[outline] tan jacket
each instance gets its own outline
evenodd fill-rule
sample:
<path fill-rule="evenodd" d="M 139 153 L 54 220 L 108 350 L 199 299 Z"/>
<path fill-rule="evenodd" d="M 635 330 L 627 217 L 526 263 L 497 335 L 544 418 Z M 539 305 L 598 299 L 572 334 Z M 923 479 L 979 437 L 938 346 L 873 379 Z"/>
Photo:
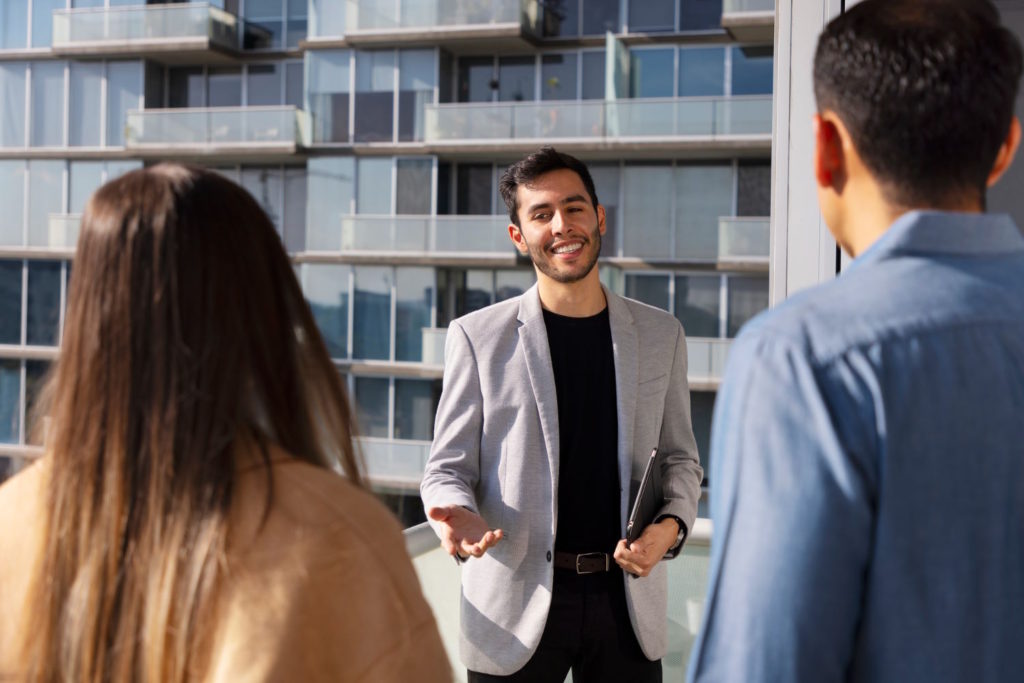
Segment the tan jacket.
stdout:
<path fill-rule="evenodd" d="M 397 522 L 379 502 L 330 471 L 286 458 L 274 462 L 274 501 L 263 528 L 258 528 L 266 492 L 262 467 L 249 467 L 241 474 L 231 514 L 227 569 L 217 599 L 218 618 L 207 671 L 197 678 L 204 681 L 361 681 L 383 683 L 394 681 L 451 682 L 452 676 L 431 610 L 423 598 Z M 40 498 L 46 460 L 0 486 L 0 678 L 19 669 L 10 651 L 20 619 L 32 561 L 38 551 Z"/>

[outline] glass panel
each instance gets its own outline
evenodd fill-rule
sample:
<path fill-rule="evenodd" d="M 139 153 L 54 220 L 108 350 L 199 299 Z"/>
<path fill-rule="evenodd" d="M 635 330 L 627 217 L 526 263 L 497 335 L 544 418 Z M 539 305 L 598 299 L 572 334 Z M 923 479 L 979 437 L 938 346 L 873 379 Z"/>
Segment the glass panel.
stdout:
<path fill-rule="evenodd" d="M 732 338 L 737 335 L 742 325 L 755 315 L 768 307 L 768 277 L 730 277 L 728 281 L 728 314 L 727 337 Z"/>
<path fill-rule="evenodd" d="M 395 84 L 395 56 L 393 50 L 356 52 L 355 141 L 360 142 L 372 142 L 391 141 L 393 136 L 394 117 L 393 110 L 393 96 Z"/>
<path fill-rule="evenodd" d="M 605 95 L 605 81 L 606 59 L 605 51 L 587 51 L 581 53 L 582 63 L 582 79 L 581 98 L 585 100 L 590 99 L 603 99 Z"/>
<path fill-rule="evenodd" d="M 285 197 L 283 230 L 285 247 L 291 253 L 305 251 L 305 223 L 307 196 L 306 170 L 303 166 L 295 168 L 284 168 L 284 187 Z"/>
<path fill-rule="evenodd" d="M 718 47 L 711 48 L 684 48 L 679 50 L 679 89 L 678 93 L 679 97 L 696 96 L 719 96 L 724 95 L 725 78 L 725 49 Z"/>
<path fill-rule="evenodd" d="M 123 146 L 128 111 L 141 109 L 142 79 L 142 64 L 138 62 L 114 62 L 107 65 L 108 88 L 107 95 L 107 146 Z"/>
<path fill-rule="evenodd" d="M 311 10 L 312 14 L 311 21 L 313 28 L 310 33 L 311 37 L 342 37 L 345 32 L 345 18 L 347 3 L 339 3 L 335 0 L 311 0 Z"/>
<path fill-rule="evenodd" d="M 249 65 L 246 76 L 247 94 L 247 104 L 253 106 L 282 104 L 282 75 L 278 64 L 258 64 L 256 65 Z"/>
<path fill-rule="evenodd" d="M 690 260 L 712 260 L 718 257 L 718 245 L 719 217 L 731 216 L 733 203 L 733 173 L 731 165 L 717 165 L 696 165 L 678 166 L 675 170 L 675 192 L 677 209 L 676 216 L 676 242 L 675 257 Z"/>
<path fill-rule="evenodd" d="M 24 244 L 23 226 L 24 214 L 24 185 L 26 170 L 26 163 L 21 160 L 0 160 L 0 205 L 3 209 L 0 213 L 0 245 L 9 246 L 19 246 Z"/>
<path fill-rule="evenodd" d="M 168 84 L 168 108 L 196 108 L 206 106 L 206 98 L 204 73 L 202 67 L 170 67 L 167 72 Z"/>
<path fill-rule="evenodd" d="M 50 47 L 52 38 L 53 14 L 54 9 L 63 9 L 67 6 L 65 0 L 32 0 L 32 47 Z"/>
<path fill-rule="evenodd" d="M 708 478 L 710 470 L 710 462 L 708 458 L 710 451 L 710 441 L 711 421 L 717 392 L 709 391 L 691 391 L 691 410 L 692 424 L 701 464 L 704 471 L 704 479 L 701 486 L 707 487 L 711 485 Z"/>
<path fill-rule="evenodd" d="M 242 105 L 242 77 L 240 68 L 228 67 L 209 68 L 207 83 L 207 99 L 209 107 L 237 107 Z"/>
<path fill-rule="evenodd" d="M 20 439 L 20 399 L 21 377 L 21 362 L 13 359 L 0 359 L 0 443 L 18 443 Z M 0 277 L 2 277 L 4 263 L 0 263 Z M 0 315 L 4 305 L 0 303 Z"/>
<path fill-rule="evenodd" d="M 367 359 L 386 360 L 390 359 L 390 333 L 391 267 L 356 266 L 355 271 L 354 314 L 353 329 L 353 357 L 357 359 Z"/>
<path fill-rule="evenodd" d="M 625 274 L 625 296 L 665 310 L 669 310 L 669 293 L 668 288 L 669 276 Z"/>
<path fill-rule="evenodd" d="M 431 181 L 433 162 L 429 157 L 421 159 L 398 159 L 396 174 L 396 214 L 429 215 L 431 211 Z"/>
<path fill-rule="evenodd" d="M 103 177 L 105 162 L 99 161 L 71 161 L 69 177 L 69 213 L 76 214 L 82 213 L 89 198 L 103 183 Z"/>
<path fill-rule="evenodd" d="M 241 169 L 241 185 L 252 195 L 267 214 L 280 234 L 283 211 L 282 200 L 283 181 L 281 168 L 273 167 L 251 167 Z"/>
<path fill-rule="evenodd" d="M 721 31 L 722 0 L 680 0 L 680 10 L 679 31 Z"/>
<path fill-rule="evenodd" d="M 0 62 L 0 147 L 25 147 L 25 97 L 27 64 L 18 62 L 4 63 Z"/>
<path fill-rule="evenodd" d="M 65 161 L 41 160 L 29 160 L 29 209 L 28 213 L 29 223 L 29 246 L 65 246 L 63 230 L 57 234 L 50 234 L 50 214 L 63 214 L 63 174 L 65 165 Z"/>
<path fill-rule="evenodd" d="M 574 52 L 565 54 L 548 54 L 542 56 L 541 75 L 541 92 L 542 100 L 577 100 L 577 56 Z"/>
<path fill-rule="evenodd" d="M 35 62 L 32 66 L 31 93 L 31 116 L 30 137 L 32 146 L 62 146 L 64 142 L 64 74 L 65 66 L 63 62 Z"/>
<path fill-rule="evenodd" d="M 303 101 L 304 66 L 302 62 L 289 62 L 284 65 L 285 71 L 285 104 L 300 108 L 304 108 Z"/>
<path fill-rule="evenodd" d="M 282 46 L 283 40 L 282 13 L 282 0 L 246 0 L 244 17 L 246 21 L 246 32 L 253 34 L 249 39 L 252 43 L 251 47 L 262 48 L 277 48 Z"/>
<path fill-rule="evenodd" d="M 106 168 L 107 172 L 106 181 L 112 180 L 133 170 L 141 169 L 143 165 L 142 161 L 136 160 L 130 160 L 126 161 L 110 161 L 106 162 Z"/>
<path fill-rule="evenodd" d="M 359 429 L 362 436 L 388 438 L 388 406 L 389 380 L 385 378 L 355 377 L 356 410 Z"/>
<path fill-rule="evenodd" d="M 7 50 L 25 48 L 27 44 L 28 22 L 28 9 L 26 0 L 0 0 L 0 49 Z"/>
<path fill-rule="evenodd" d="M 620 33 L 621 29 L 619 9 L 619 0 L 583 0 L 583 33 L 587 35 L 604 34 L 608 31 L 615 33 Z"/>
<path fill-rule="evenodd" d="M 307 231 L 306 248 L 313 251 L 338 251 L 341 246 L 341 215 L 353 213 L 353 206 L 355 182 L 355 157 L 347 157 L 314 157 L 309 159 L 307 180 L 308 194 L 306 220 Z"/>
<path fill-rule="evenodd" d="M 103 64 L 95 62 L 71 62 L 70 67 L 70 108 L 73 113 L 69 121 L 69 144 L 73 146 L 99 146 L 102 127 L 101 119 Z"/>
<path fill-rule="evenodd" d="M 460 316 L 483 308 L 493 303 L 493 273 L 489 270 L 467 270 L 465 274 L 465 284 L 457 314 Z"/>
<path fill-rule="evenodd" d="M 529 270 L 524 269 L 520 270 L 500 270 L 496 272 L 495 279 L 495 301 L 499 302 L 522 294 L 534 284 L 536 280 L 535 273 L 532 269 Z"/>
<path fill-rule="evenodd" d="M 6 260 L 0 260 L 0 344 L 11 344 L 16 345 L 21 343 L 22 277 L 22 261 Z"/>
<path fill-rule="evenodd" d="M 732 47 L 732 95 L 740 95 L 771 94 L 773 87 L 773 49 L 770 45 L 766 47 Z"/>
<path fill-rule="evenodd" d="M 423 328 L 431 328 L 431 310 L 434 297 L 434 269 L 428 268 L 398 267 L 396 271 L 396 360 L 418 362 L 423 361 L 422 344 Z"/>
<path fill-rule="evenodd" d="M 305 295 L 331 358 L 343 359 L 348 357 L 349 275 L 352 267 L 346 265 L 324 264 L 304 264 L 302 268 Z"/>
<path fill-rule="evenodd" d="M 50 361 L 36 360 L 27 360 L 25 364 L 26 374 L 25 397 L 26 395 L 25 412 L 26 437 L 24 442 L 36 445 L 41 445 L 41 439 L 35 438 L 39 434 L 33 434 L 36 430 L 30 421 L 36 417 L 34 413 L 36 401 L 43 386 L 46 375 L 50 368 Z"/>
<path fill-rule="evenodd" d="M 738 168 L 737 189 L 737 208 L 736 215 L 766 217 L 770 215 L 771 198 L 770 194 L 771 176 L 771 167 L 770 162 L 741 162 Z"/>
<path fill-rule="evenodd" d="M 542 30 L 542 35 L 546 37 L 556 37 L 575 36 L 579 34 L 579 6 L 580 0 L 548 0 L 544 5 L 544 10 Z"/>
<path fill-rule="evenodd" d="M 623 170 L 624 202 L 622 222 L 624 257 L 662 257 L 671 253 L 670 232 L 673 189 L 671 168 L 666 165 L 650 166 L 626 166 Z"/>
<path fill-rule="evenodd" d="M 309 68 L 309 108 L 313 122 L 313 137 L 316 142 L 347 142 L 349 137 L 350 53 L 345 50 L 333 51 L 329 50 L 321 51 L 307 52 Z"/>
<path fill-rule="evenodd" d="M 675 23 L 675 8 L 676 0 L 629 0 L 629 33 L 642 32 L 673 31 Z"/>
<path fill-rule="evenodd" d="M 296 47 L 300 40 L 304 40 L 307 35 L 307 6 L 308 0 L 287 0 L 286 34 L 285 41 L 287 47 Z"/>
<path fill-rule="evenodd" d="M 499 101 L 534 101 L 535 59 L 532 57 L 505 57 L 499 59 L 499 75 L 498 79 L 499 85 L 498 91 Z"/>
<path fill-rule="evenodd" d="M 610 165 L 593 164 L 589 167 L 599 202 L 605 208 L 606 218 L 606 233 L 602 238 L 601 257 L 607 257 L 617 256 L 617 246 L 616 238 L 619 222 L 619 190 L 620 170 L 618 164 Z"/>
<path fill-rule="evenodd" d="M 59 328 L 61 276 L 61 263 L 57 261 L 28 261 L 28 286 L 26 340 L 29 345 L 53 346 L 57 344 Z"/>
<path fill-rule="evenodd" d="M 433 439 L 433 426 L 439 394 L 438 382 L 427 380 L 395 379 L 395 424 L 394 437 L 398 439 L 421 440 L 428 441 Z"/>
<path fill-rule="evenodd" d="M 460 58 L 458 62 L 458 102 L 489 102 L 493 100 L 493 95 L 496 85 L 494 81 L 494 59 L 489 57 L 477 57 L 473 58 Z"/>
<path fill-rule="evenodd" d="M 719 319 L 721 278 L 717 276 L 675 276 L 675 316 L 682 322 L 687 338 L 704 337 L 719 338 Z"/>
<path fill-rule="evenodd" d="M 630 98 L 659 97 L 673 97 L 674 49 L 657 48 L 659 49 L 631 49 L 630 54 Z"/>
<path fill-rule="evenodd" d="M 362 214 L 391 215 L 391 204 L 392 158 L 358 158 L 358 178 L 356 212 Z"/>
<path fill-rule="evenodd" d="M 489 164 L 461 164 L 457 170 L 456 203 L 456 213 L 462 215 L 492 215 L 493 182 L 493 167 Z"/>
<path fill-rule="evenodd" d="M 399 141 L 423 140 L 424 110 L 426 104 L 433 102 L 436 83 L 437 64 L 434 50 L 404 50 L 399 52 Z"/>

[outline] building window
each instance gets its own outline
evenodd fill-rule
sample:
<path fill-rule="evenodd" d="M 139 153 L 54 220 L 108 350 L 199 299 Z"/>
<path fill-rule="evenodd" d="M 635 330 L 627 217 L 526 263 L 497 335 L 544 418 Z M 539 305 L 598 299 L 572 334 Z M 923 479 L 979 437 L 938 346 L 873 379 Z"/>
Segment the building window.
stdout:
<path fill-rule="evenodd" d="M 675 275 L 674 314 L 681 322 L 688 337 L 719 337 L 721 329 L 720 321 L 721 281 L 719 276 Z"/>
<path fill-rule="evenodd" d="M 563 54 L 544 54 L 541 59 L 541 100 L 577 100 L 577 65 L 578 57 L 577 53 L 565 53 Z"/>
<path fill-rule="evenodd" d="M 341 247 L 341 227 L 342 215 L 352 214 L 355 200 L 356 170 L 355 157 L 314 157 L 309 159 L 307 166 L 307 177 L 308 197 L 306 211 L 306 249 L 313 251 L 339 251 Z"/>
<path fill-rule="evenodd" d="M 679 78 L 678 93 L 679 97 L 698 96 L 724 96 L 725 84 L 725 49 L 720 47 L 708 48 L 680 48 L 679 53 Z"/>
<path fill-rule="evenodd" d="M 619 0 L 582 0 L 582 10 L 583 18 L 582 22 L 584 35 L 603 35 L 609 31 L 616 34 L 621 32 L 621 26 L 619 10 Z"/>
<path fill-rule="evenodd" d="M 355 275 L 353 335 L 353 358 L 364 360 L 389 360 L 391 356 L 391 346 L 390 339 L 392 268 L 376 266 L 358 266 L 354 268 Z"/>
<path fill-rule="evenodd" d="M 21 344 L 21 333 L 22 325 L 21 321 L 23 272 L 22 262 L 14 260 L 0 260 L 0 344 L 15 345 Z"/>
<path fill-rule="evenodd" d="M 348 349 L 349 294 L 351 267 L 347 265 L 323 264 L 305 264 L 302 268 L 302 273 L 304 293 L 330 356 L 337 359 L 349 358 Z"/>
<path fill-rule="evenodd" d="M 28 21 L 28 3 L 24 0 L 0 0 L 0 49 L 7 50 L 21 49 L 27 47 Z"/>
<path fill-rule="evenodd" d="M 307 52 L 308 76 L 308 106 L 313 122 L 313 138 L 315 142 L 349 142 L 350 55 L 348 50 L 325 50 Z"/>
<path fill-rule="evenodd" d="M 729 308 L 727 334 L 730 338 L 736 336 L 743 324 L 760 312 L 768 307 L 768 277 L 737 277 L 729 278 L 728 310 Z"/>
<path fill-rule="evenodd" d="M 13 359 L 0 359 L 0 443 L 16 444 L 20 442 L 21 405 L 21 362 Z M 4 263 L 0 261 L 0 287 L 2 287 L 2 281 L 4 270 Z M 0 304 L 0 316 L 4 315 Z"/>
<path fill-rule="evenodd" d="M 731 164 L 710 164 L 692 165 L 677 165 L 674 172 L 675 178 L 676 228 L 674 257 L 679 259 L 717 261 L 719 250 L 719 217 L 733 215 L 734 172 Z"/>
<path fill-rule="evenodd" d="M 629 29 L 630 33 L 639 32 L 673 32 L 676 23 L 675 18 L 675 8 L 676 0 L 629 0 Z"/>
<path fill-rule="evenodd" d="M 101 135 L 103 130 L 102 119 L 102 86 L 104 65 L 100 62 L 72 62 L 70 66 L 70 107 L 73 114 L 69 121 L 69 145 L 97 147 L 102 144 Z"/>
<path fill-rule="evenodd" d="M 395 284 L 396 297 L 395 344 L 395 359 L 399 361 L 421 362 L 423 357 L 422 346 L 423 330 L 431 328 L 431 315 L 434 299 L 434 272 L 433 268 L 399 267 L 396 271 Z"/>
<path fill-rule="evenodd" d="M 20 62 L 0 62 L 0 147 L 24 147 L 26 143 L 25 98 L 25 93 L 28 64 Z"/>
<path fill-rule="evenodd" d="M 689 31 L 721 31 L 722 0 L 680 0 L 679 30 L 684 32 Z"/>
<path fill-rule="evenodd" d="M 389 438 L 389 382 L 388 378 L 364 377 L 354 377 L 356 411 L 360 434 L 368 437 Z"/>
<path fill-rule="evenodd" d="M 543 5 L 544 13 L 542 23 L 542 34 L 546 37 L 568 37 L 580 35 L 580 14 L 579 10 L 580 0 L 548 0 Z"/>
<path fill-rule="evenodd" d="M 629 83 L 631 98 L 670 97 L 674 96 L 675 48 L 644 48 L 630 50 L 630 60 Z"/>
<path fill-rule="evenodd" d="M 425 108 L 427 104 L 434 102 L 434 93 L 437 82 L 437 71 L 435 63 L 435 54 L 433 50 L 401 50 L 399 54 L 399 83 L 398 104 L 399 108 L 398 135 L 399 141 L 423 140 Z"/>
<path fill-rule="evenodd" d="M 61 278 L 62 264 L 58 261 L 28 261 L 28 280 L 26 322 L 26 343 L 29 345 L 58 346 L 61 305 Z"/>
<path fill-rule="evenodd" d="M 64 145 L 64 84 L 65 64 L 61 62 L 36 62 L 32 64 L 31 89 L 30 140 L 32 146 L 40 146 L 55 147 Z"/>
<path fill-rule="evenodd" d="M 433 380 L 399 379 L 395 378 L 395 412 L 394 439 L 429 441 L 433 439 L 433 425 L 438 401 L 440 396 L 441 382 Z"/>
<path fill-rule="evenodd" d="M 32 47 L 50 47 L 52 39 L 53 11 L 57 9 L 65 9 L 67 0 L 32 0 Z M 20 0 L 23 4 L 26 0 Z"/>
<path fill-rule="evenodd" d="M 395 50 L 356 52 L 356 84 L 354 140 L 358 142 L 390 142 L 393 138 L 393 104 L 395 84 Z"/>
<path fill-rule="evenodd" d="M 773 50 L 772 46 L 756 47 L 731 47 L 732 71 L 732 95 L 762 95 L 771 94 L 773 90 Z"/>
<path fill-rule="evenodd" d="M 27 167 L 25 162 L 20 160 L 0 160 L 0 205 L 3 209 L 0 213 L 0 245 L 7 246 L 19 246 L 25 244 L 24 229 L 25 180 L 27 173 Z"/>

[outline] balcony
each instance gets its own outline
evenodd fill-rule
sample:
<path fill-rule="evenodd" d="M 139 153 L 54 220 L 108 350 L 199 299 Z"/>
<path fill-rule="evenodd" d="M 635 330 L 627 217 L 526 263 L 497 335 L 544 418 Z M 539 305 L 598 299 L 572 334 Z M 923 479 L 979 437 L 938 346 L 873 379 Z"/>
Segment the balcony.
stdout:
<path fill-rule="evenodd" d="M 771 43 L 774 39 L 775 0 L 723 0 L 723 7 L 721 24 L 734 40 L 745 42 L 760 43 Z"/>
<path fill-rule="evenodd" d="M 304 111 L 293 106 L 260 106 L 252 107 L 192 108 L 132 110 L 127 113 L 125 146 L 132 151 L 151 154 L 156 157 L 179 156 L 230 155 L 259 159 L 290 155 L 306 145 L 309 138 L 309 117 Z"/>
<path fill-rule="evenodd" d="M 728 354 L 732 343 L 732 339 L 692 338 L 686 338 L 687 352 L 688 383 L 691 390 L 702 391 L 717 390 L 724 374 Z"/>
<path fill-rule="evenodd" d="M 180 63 L 201 61 L 222 61 L 239 47 L 241 22 L 232 14 L 207 4 L 173 4 L 143 5 L 137 6 L 89 8 L 53 11 L 53 51 L 61 55 L 90 57 L 128 55 L 154 58 L 166 63 Z"/>
<path fill-rule="evenodd" d="M 691 650 L 702 621 L 708 580 L 712 531 L 711 522 L 706 519 L 697 519 L 679 557 L 668 562 L 668 652 L 662 661 L 664 681 L 684 681 Z M 465 682 L 466 671 L 458 659 L 460 596 L 460 570 L 440 547 L 436 536 L 426 523 L 405 530 L 406 545 L 419 579 L 423 593 L 432 609 L 444 644 L 450 659 L 456 681 Z"/>
<path fill-rule="evenodd" d="M 723 217 L 719 219 L 718 231 L 718 262 L 730 265 L 738 265 L 767 266 L 770 253 L 770 219 L 766 217 Z"/>
<path fill-rule="evenodd" d="M 340 251 L 353 253 L 406 254 L 421 257 L 495 256 L 508 257 L 515 252 L 507 233 L 508 217 L 502 215 L 342 215 Z"/>
<path fill-rule="evenodd" d="M 359 441 L 359 446 L 363 454 L 367 475 L 372 484 L 400 490 L 418 491 L 423 472 L 430 451 L 431 441 L 412 441 L 367 437 L 361 437 Z"/>
<path fill-rule="evenodd" d="M 546 143 L 569 149 L 664 152 L 668 149 L 693 151 L 700 154 L 716 151 L 731 153 L 747 151 L 766 152 L 771 148 L 772 96 L 735 97 L 568 101 L 434 104 L 425 107 L 425 138 L 428 148 L 436 152 L 491 151 L 525 152 Z"/>
<path fill-rule="evenodd" d="M 540 16 L 539 2 L 534 0 L 358 0 L 349 5 L 346 19 L 345 42 L 349 45 L 361 47 L 391 47 L 397 44 L 443 45 L 449 51 L 464 53 L 522 48 L 533 44 Z"/>

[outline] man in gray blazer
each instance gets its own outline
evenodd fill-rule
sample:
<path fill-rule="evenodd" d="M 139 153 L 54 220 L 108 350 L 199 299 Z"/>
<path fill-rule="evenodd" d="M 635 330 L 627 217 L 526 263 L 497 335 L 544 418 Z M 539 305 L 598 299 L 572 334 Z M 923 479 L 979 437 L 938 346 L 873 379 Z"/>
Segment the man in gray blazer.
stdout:
<path fill-rule="evenodd" d="M 661 559 L 677 555 L 696 516 L 702 474 L 691 426 L 685 340 L 681 324 L 667 312 L 617 296 L 602 287 L 596 268 L 606 217 L 584 163 L 545 147 L 508 168 L 500 185 L 510 216 L 509 235 L 519 251 L 533 261 L 538 283 L 521 296 L 464 316 L 450 324 L 446 346 L 443 391 L 437 411 L 434 440 L 420 490 L 427 514 L 445 549 L 462 562 L 461 656 L 471 680 L 562 681 L 571 668 L 575 683 L 661 681 L 661 658 L 666 650 L 667 574 Z M 623 538 L 632 493 L 654 446 L 659 450 L 665 502 L 654 522 L 628 547 Z"/>

